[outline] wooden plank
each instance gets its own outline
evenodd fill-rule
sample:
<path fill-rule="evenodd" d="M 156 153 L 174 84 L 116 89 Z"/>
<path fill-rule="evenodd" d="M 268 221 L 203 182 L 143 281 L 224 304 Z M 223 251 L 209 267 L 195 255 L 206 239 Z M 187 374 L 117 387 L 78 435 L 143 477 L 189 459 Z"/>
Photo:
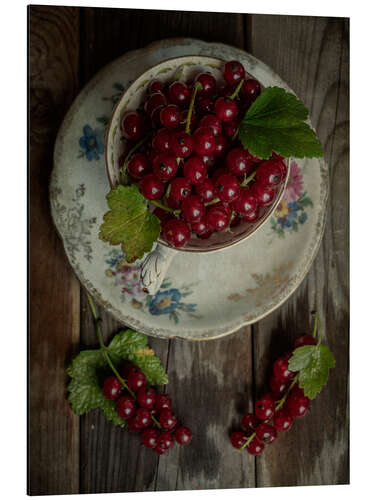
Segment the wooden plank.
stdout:
<path fill-rule="evenodd" d="M 53 147 L 58 127 L 77 91 L 78 77 L 79 10 L 72 8 L 31 6 L 29 10 L 29 77 L 30 154 L 29 169 L 30 206 L 29 273 L 30 281 L 29 298 L 30 329 L 29 346 L 29 434 L 28 493 L 33 495 L 78 493 L 79 489 L 79 419 L 73 415 L 66 401 L 66 366 L 79 343 L 79 286 L 68 263 L 51 219 L 48 198 L 48 183 L 52 165 Z"/>
<path fill-rule="evenodd" d="M 317 309 L 322 319 L 325 336 L 335 355 L 337 364 L 330 378 L 328 385 L 312 404 L 312 411 L 307 417 L 297 422 L 292 430 L 279 438 L 278 442 L 257 459 L 257 486 L 270 486 L 332 484 L 348 483 L 348 385 L 349 283 L 348 241 L 349 197 L 348 115 L 349 111 L 348 90 L 349 86 L 348 63 L 348 20 L 344 19 L 282 16 L 254 16 L 249 22 L 248 33 L 252 34 L 248 42 L 253 54 L 271 66 L 299 95 L 311 111 L 312 120 L 324 145 L 325 156 L 330 168 L 330 195 L 326 230 L 322 246 L 311 270 L 300 288 L 282 307 L 255 326 L 255 347 L 254 352 L 257 396 L 260 396 L 269 377 L 272 361 L 289 349 L 294 338 L 300 333 L 310 331 L 309 311 Z"/>

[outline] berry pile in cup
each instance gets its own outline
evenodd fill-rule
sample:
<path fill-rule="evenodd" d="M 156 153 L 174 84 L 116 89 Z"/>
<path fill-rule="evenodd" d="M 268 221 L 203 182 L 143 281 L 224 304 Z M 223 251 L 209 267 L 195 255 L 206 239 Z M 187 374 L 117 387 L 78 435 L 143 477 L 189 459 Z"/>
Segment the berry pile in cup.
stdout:
<path fill-rule="evenodd" d="M 233 432 L 230 437 L 232 446 L 241 450 L 245 449 L 252 455 L 258 455 L 262 453 L 266 445 L 272 444 L 277 438 L 278 432 L 288 431 L 292 426 L 295 418 L 301 418 L 307 414 L 310 404 L 310 399 L 306 397 L 303 390 L 297 385 L 297 375 L 288 368 L 288 362 L 293 353 L 288 353 L 275 361 L 273 368 L 273 374 L 269 383 L 270 392 L 266 393 L 255 404 L 254 413 L 247 413 L 243 415 L 241 424 L 243 431 Z M 316 340 L 311 334 L 298 337 L 295 341 L 294 349 L 307 345 L 316 345 Z"/>
<path fill-rule="evenodd" d="M 188 445 L 193 437 L 191 431 L 188 427 L 180 425 L 175 415 L 171 409 L 171 398 L 165 394 L 157 394 L 153 388 L 146 386 L 146 377 L 139 367 L 129 362 L 122 369 L 122 376 L 126 383 L 128 393 L 124 393 L 121 381 L 115 376 L 106 377 L 101 391 L 108 400 L 115 400 L 118 415 L 126 421 L 129 430 L 141 434 L 141 442 L 147 448 L 153 449 L 159 455 L 166 453 L 173 445 L 175 441 L 181 445 Z"/>
<path fill-rule="evenodd" d="M 273 202 L 275 197 L 275 188 L 286 178 L 287 168 L 281 156 L 274 154 L 269 160 L 263 161 L 251 155 L 239 142 L 238 133 L 241 120 L 250 106 L 261 92 L 260 83 L 247 75 L 241 63 L 237 61 L 229 61 L 224 66 L 223 74 L 225 85 L 220 87 L 214 76 L 208 72 L 198 73 L 190 83 L 178 80 L 166 83 L 156 80 L 150 82 L 147 89 L 147 97 L 138 110 L 125 113 L 121 122 L 122 133 L 127 142 L 126 149 L 119 159 L 119 166 L 123 174 L 126 170 L 127 182 L 138 184 L 140 191 L 154 209 L 154 213 L 161 221 L 163 238 L 173 247 L 184 247 L 192 236 L 207 240 L 214 232 L 227 231 L 243 222 L 250 224 L 256 222 Z"/>

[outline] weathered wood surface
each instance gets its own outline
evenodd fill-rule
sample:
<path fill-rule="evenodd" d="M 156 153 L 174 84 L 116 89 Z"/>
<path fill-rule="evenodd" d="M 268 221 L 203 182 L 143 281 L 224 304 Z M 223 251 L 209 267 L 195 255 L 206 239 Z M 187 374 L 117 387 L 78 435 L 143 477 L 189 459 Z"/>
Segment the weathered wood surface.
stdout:
<path fill-rule="evenodd" d="M 200 13 L 80 8 L 32 7 L 31 88 L 42 88 L 49 99 L 44 99 L 48 120 L 38 115 L 41 106 L 31 106 L 33 130 L 44 147 L 31 147 L 31 219 L 43 216 L 41 227 L 31 224 L 31 285 L 32 289 L 31 378 L 30 452 L 38 458 L 31 461 L 30 488 L 31 493 L 112 492 L 348 483 L 348 408 L 347 391 L 348 361 L 348 77 L 348 21 L 344 19 Z M 186 36 L 227 43 L 244 48 L 274 68 L 302 98 L 311 111 L 312 121 L 323 143 L 330 169 L 331 193 L 325 237 L 314 265 L 298 291 L 279 309 L 253 327 L 246 327 L 226 338 L 199 343 L 150 339 L 150 343 L 167 367 L 170 380 L 168 391 L 173 398 L 176 411 L 191 427 L 195 435 L 195 444 L 185 449 L 176 447 L 160 459 L 140 446 L 138 437 L 114 428 L 97 411 L 81 418 L 79 424 L 66 406 L 64 364 L 77 347 L 79 330 L 81 347 L 97 345 L 85 294 L 81 289 L 80 310 L 77 284 L 62 254 L 62 248 L 55 235 L 47 211 L 47 187 L 53 141 L 64 111 L 80 86 L 84 85 L 102 66 L 126 52 L 156 40 L 176 36 Z M 320 314 L 338 363 L 329 385 L 314 402 L 312 412 L 259 458 L 234 452 L 226 436 L 264 387 L 272 360 L 288 348 L 294 336 L 309 327 L 309 311 L 316 308 Z M 43 85 L 33 77 L 42 62 L 33 60 L 32 55 L 44 50 L 55 67 L 62 66 L 62 77 L 43 75 Z M 121 325 L 101 309 L 104 336 L 109 339 Z M 45 395 L 45 376 L 52 372 L 54 379 L 53 401 Z M 70 35 L 61 39 L 53 30 L 66 29 L 67 23 Z M 58 297 L 51 277 L 59 274 Z M 53 259 L 45 248 L 47 238 L 47 249 L 53 244 Z M 41 308 L 47 296 L 50 308 Z M 40 419 L 47 410 L 46 421 Z"/>

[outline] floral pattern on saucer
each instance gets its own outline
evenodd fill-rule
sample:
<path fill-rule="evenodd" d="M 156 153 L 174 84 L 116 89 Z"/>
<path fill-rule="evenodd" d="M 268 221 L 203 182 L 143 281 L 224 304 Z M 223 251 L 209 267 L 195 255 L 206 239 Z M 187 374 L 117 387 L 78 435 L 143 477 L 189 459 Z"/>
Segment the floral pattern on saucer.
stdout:
<path fill-rule="evenodd" d="M 79 139 L 79 145 L 81 149 L 78 154 L 78 158 L 86 157 L 87 161 L 98 160 L 104 154 L 105 144 L 105 130 L 101 129 L 93 129 L 90 125 L 86 124 L 83 128 L 83 135 Z"/>

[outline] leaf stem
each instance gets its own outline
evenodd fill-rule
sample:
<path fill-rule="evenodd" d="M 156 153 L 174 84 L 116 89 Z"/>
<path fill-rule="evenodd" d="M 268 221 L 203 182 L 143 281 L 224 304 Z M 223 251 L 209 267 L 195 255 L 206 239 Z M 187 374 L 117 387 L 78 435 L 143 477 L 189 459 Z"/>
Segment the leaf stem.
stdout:
<path fill-rule="evenodd" d="M 241 187 L 243 187 L 250 183 L 254 178 L 256 174 L 256 170 L 254 170 L 249 177 L 245 178 L 245 180 L 241 183 Z"/>
<path fill-rule="evenodd" d="M 316 338 L 318 323 L 318 316 L 316 312 L 312 312 L 312 315 L 314 319 L 314 323 L 313 330 L 312 334 L 313 338 Z"/>
<path fill-rule="evenodd" d="M 152 133 L 152 131 L 145 136 L 137 143 L 134 146 L 129 152 L 125 158 L 123 165 L 121 168 L 121 182 L 124 186 L 126 183 L 126 172 L 128 164 L 130 158 L 140 147 L 141 146 L 147 141 Z"/>
<path fill-rule="evenodd" d="M 185 132 L 190 135 L 190 124 L 195 100 L 198 90 L 202 90 L 203 88 L 200 82 L 196 82 L 194 86 L 193 94 L 192 95 L 189 106 L 188 111 L 186 123 Z"/>
<path fill-rule="evenodd" d="M 232 95 L 229 96 L 229 100 L 230 99 L 234 100 L 237 96 L 240 91 L 243 84 L 245 80 L 244 79 L 240 81 Z"/>

